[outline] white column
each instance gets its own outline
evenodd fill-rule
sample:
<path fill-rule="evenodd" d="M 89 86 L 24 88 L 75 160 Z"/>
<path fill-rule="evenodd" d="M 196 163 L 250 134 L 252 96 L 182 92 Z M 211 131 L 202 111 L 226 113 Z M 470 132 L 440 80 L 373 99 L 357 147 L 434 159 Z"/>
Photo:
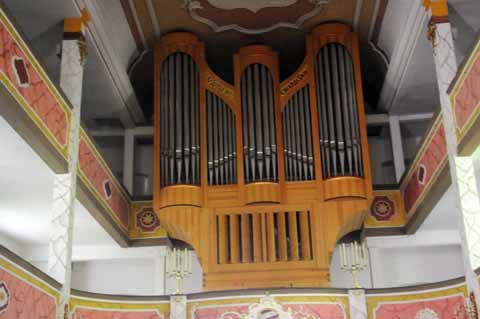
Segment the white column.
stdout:
<path fill-rule="evenodd" d="M 367 314 L 367 308 L 365 292 L 363 289 L 353 289 L 348 291 L 348 296 L 350 312 L 350 319 L 367 319 L 368 315 Z"/>
<path fill-rule="evenodd" d="M 60 85 L 73 108 L 70 123 L 68 151 L 68 173 L 55 176 L 53 194 L 54 192 L 51 226 L 51 233 L 49 247 L 49 272 L 62 284 L 62 288 L 56 314 L 56 319 L 64 319 L 70 295 L 71 281 L 72 245 L 73 237 L 74 209 L 76 189 L 79 143 L 83 70 L 85 55 L 85 40 L 81 28 L 88 19 L 86 14 L 85 18 L 65 19 L 64 24 L 64 38 L 62 46 Z M 78 30 L 72 30 L 72 26 L 78 26 Z"/>
<path fill-rule="evenodd" d="M 124 137 L 124 148 L 123 171 L 123 183 L 130 195 L 133 195 L 134 187 L 134 166 L 135 144 L 135 129 L 126 129 Z"/>
<path fill-rule="evenodd" d="M 187 299 L 185 295 L 174 295 L 170 297 L 170 319 L 187 319 L 187 314 L 186 310 L 187 306 Z"/>
<path fill-rule="evenodd" d="M 457 72 L 457 67 L 450 23 L 448 21 L 447 0 L 438 0 L 432 2 L 432 15 L 429 32 L 431 38 L 442 112 L 442 116 L 446 140 L 450 173 L 455 191 L 455 205 L 459 213 L 459 229 L 461 240 L 461 244 L 464 261 L 464 267 L 468 290 L 474 293 L 477 305 L 480 305 L 480 289 L 474 269 L 480 266 L 480 234 L 477 230 L 480 226 L 480 204 L 472 160 L 470 157 L 458 157 L 458 144 L 454 122 L 454 116 L 448 92 L 448 88 L 452 82 Z"/>
<path fill-rule="evenodd" d="M 403 148 L 402 141 L 400 125 L 400 117 L 392 115 L 393 116 L 389 116 L 389 123 L 391 142 L 395 172 L 396 177 L 396 181 L 399 182 L 405 170 L 405 165 Z"/>

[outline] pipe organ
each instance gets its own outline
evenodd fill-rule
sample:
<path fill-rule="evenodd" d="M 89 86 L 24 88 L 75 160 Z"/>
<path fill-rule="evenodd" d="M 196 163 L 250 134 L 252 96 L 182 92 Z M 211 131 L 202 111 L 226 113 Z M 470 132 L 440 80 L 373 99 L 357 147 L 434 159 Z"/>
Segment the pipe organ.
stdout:
<path fill-rule="evenodd" d="M 207 290 L 277 286 L 328 286 L 330 257 L 337 240 L 349 232 L 360 228 L 372 191 L 362 91 L 357 37 L 348 26 L 336 22 L 315 27 L 306 39 L 306 56 L 299 68 L 286 79 L 279 79 L 278 55 L 266 45 L 253 45 L 241 48 L 234 57 L 234 83 L 230 84 L 218 77 L 209 67 L 205 58 L 204 44 L 193 34 L 182 32 L 167 34 L 155 46 L 155 125 L 154 148 L 154 208 L 169 236 L 185 241 L 195 249 L 204 270 L 204 285 Z"/>

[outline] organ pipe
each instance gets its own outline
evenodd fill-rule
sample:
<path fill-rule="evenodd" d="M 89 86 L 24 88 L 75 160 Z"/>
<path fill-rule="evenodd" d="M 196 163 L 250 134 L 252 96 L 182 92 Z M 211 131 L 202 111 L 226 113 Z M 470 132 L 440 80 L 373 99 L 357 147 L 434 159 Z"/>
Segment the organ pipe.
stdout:
<path fill-rule="evenodd" d="M 277 162 L 276 154 L 277 150 L 276 144 L 275 111 L 273 81 L 272 77 L 267 67 L 261 64 L 256 63 L 247 66 L 242 75 L 241 80 L 241 99 L 243 127 L 244 157 L 244 162 L 245 182 L 248 183 L 260 181 L 278 181 Z"/>
<path fill-rule="evenodd" d="M 306 86 L 297 91 L 287 103 L 282 113 L 282 121 L 284 136 L 284 143 L 285 173 L 287 181 L 298 181 L 311 180 L 315 179 L 314 166 L 313 149 L 311 135 L 311 120 L 309 94 L 309 87 Z"/>
<path fill-rule="evenodd" d="M 328 178 L 338 176 L 363 176 L 363 167 L 358 118 L 358 107 L 356 99 L 356 91 L 352 60 L 348 51 L 343 45 L 336 43 L 330 43 L 321 48 L 316 57 L 315 73 L 317 102 L 319 122 L 319 135 L 323 177 Z"/>
<path fill-rule="evenodd" d="M 200 185 L 199 154 L 199 74 L 196 64 L 190 56 L 184 53 L 172 53 L 164 62 L 162 66 L 160 85 L 160 111 L 160 129 L 161 133 L 160 148 L 161 157 L 160 166 L 162 187 L 177 184 L 183 184 Z"/>
<path fill-rule="evenodd" d="M 191 42 L 198 46 L 198 51 L 190 47 L 171 46 L 174 42 L 163 44 L 170 49 L 158 53 L 161 58 L 158 67 L 158 87 L 156 91 L 159 114 L 156 119 L 160 136 L 156 143 L 159 173 L 159 187 L 174 185 L 200 185 L 202 168 L 206 174 L 205 180 L 208 185 L 221 185 L 236 184 L 238 177 L 237 167 L 241 164 L 245 184 L 267 181 L 279 183 L 278 151 L 281 151 L 285 181 L 313 181 L 319 173 L 325 179 L 342 176 L 363 177 L 365 173 L 362 152 L 361 126 L 359 120 L 359 85 L 355 83 L 355 71 L 351 55 L 352 43 L 340 37 L 327 39 L 319 32 L 311 38 L 309 47 L 313 52 L 302 66 L 290 77 L 281 83 L 277 82 L 276 57 L 271 49 L 260 46 L 241 51 L 237 58 L 235 84 L 231 85 L 218 78 L 206 65 L 200 42 Z M 236 124 L 243 137 L 240 151 L 243 161 L 237 163 L 237 139 Z M 205 163 L 200 163 L 201 130 L 204 135 Z M 281 134 L 284 150 L 277 150 L 277 134 Z M 276 127 L 276 111 L 282 109 L 280 116 L 280 128 Z M 200 122 L 201 107 L 206 122 L 203 129 Z M 237 123 L 236 116 L 241 118 Z"/>
<path fill-rule="evenodd" d="M 206 95 L 207 125 L 207 135 L 208 185 L 218 185 L 235 184 L 237 181 L 237 176 L 236 167 L 237 167 L 235 134 L 235 115 L 227 104 L 216 95 L 207 90 Z"/>

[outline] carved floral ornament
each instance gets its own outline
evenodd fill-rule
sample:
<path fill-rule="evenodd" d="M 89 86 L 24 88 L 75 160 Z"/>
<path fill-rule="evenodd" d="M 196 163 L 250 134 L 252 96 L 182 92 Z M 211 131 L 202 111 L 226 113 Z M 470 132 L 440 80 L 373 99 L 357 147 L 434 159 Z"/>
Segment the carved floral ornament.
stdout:
<path fill-rule="evenodd" d="M 260 299 L 260 303 L 253 304 L 249 306 L 248 319 L 293 319 L 291 309 L 284 311 L 281 305 L 275 301 L 275 299 L 267 294 Z"/>
<path fill-rule="evenodd" d="M 303 24 L 307 20 L 318 14 L 322 9 L 324 5 L 328 4 L 330 0 L 184 0 L 183 6 L 194 20 L 206 24 L 212 28 L 214 32 L 220 32 L 230 30 L 235 30 L 242 33 L 249 34 L 256 34 L 268 32 L 281 27 L 299 29 Z"/>

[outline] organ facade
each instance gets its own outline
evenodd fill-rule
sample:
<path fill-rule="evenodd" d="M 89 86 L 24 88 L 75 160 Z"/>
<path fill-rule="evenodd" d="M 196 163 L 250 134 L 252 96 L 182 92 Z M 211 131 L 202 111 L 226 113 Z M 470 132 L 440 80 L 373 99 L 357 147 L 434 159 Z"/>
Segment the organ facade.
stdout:
<path fill-rule="evenodd" d="M 167 34 L 157 42 L 155 49 L 154 208 L 170 237 L 182 240 L 194 248 L 203 268 L 205 288 L 211 290 L 273 286 L 328 286 L 330 258 L 336 242 L 344 235 L 361 227 L 367 204 L 372 195 L 372 187 L 363 100 L 357 35 L 347 26 L 339 23 L 329 23 L 315 27 L 306 39 L 306 56 L 297 70 L 286 79 L 279 79 L 279 56 L 267 45 L 252 45 L 241 48 L 234 57 L 234 84 L 228 83 L 216 75 L 206 62 L 204 44 L 193 34 L 181 32 Z"/>

